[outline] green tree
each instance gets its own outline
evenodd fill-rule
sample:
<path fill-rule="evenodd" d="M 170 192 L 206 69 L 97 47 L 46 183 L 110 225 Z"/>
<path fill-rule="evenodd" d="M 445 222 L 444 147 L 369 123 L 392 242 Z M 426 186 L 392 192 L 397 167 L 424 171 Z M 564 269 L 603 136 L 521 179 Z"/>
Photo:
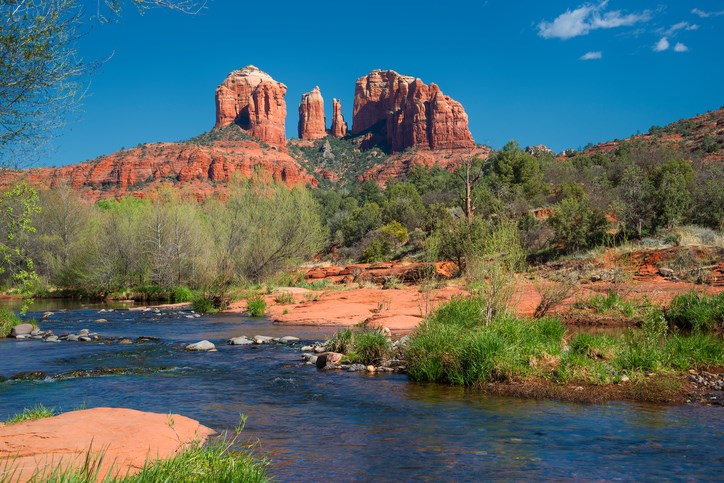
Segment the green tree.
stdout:
<path fill-rule="evenodd" d="M 563 198 L 554 208 L 554 213 L 549 220 L 550 224 L 554 231 L 554 242 L 567 251 L 573 251 L 591 246 L 601 238 L 604 231 L 606 222 L 603 214 L 592 209 L 588 201 L 588 196 L 579 184 L 563 185 Z"/>

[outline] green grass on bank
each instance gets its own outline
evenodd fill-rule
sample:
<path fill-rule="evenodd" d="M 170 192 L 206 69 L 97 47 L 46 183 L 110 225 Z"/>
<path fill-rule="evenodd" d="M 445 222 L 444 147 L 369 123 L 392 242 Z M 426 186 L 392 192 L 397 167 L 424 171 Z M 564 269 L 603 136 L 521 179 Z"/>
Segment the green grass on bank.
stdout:
<path fill-rule="evenodd" d="M 506 382 L 534 377 L 541 378 L 560 383 L 581 382 L 600 384 L 619 382 L 625 376 L 631 379 L 644 376 L 651 372 L 676 372 L 724 365 L 724 341 L 719 335 L 700 332 L 685 334 L 670 330 L 661 311 L 652 310 L 645 318 L 642 328 L 615 335 L 579 333 L 569 336 L 560 320 L 548 318 L 531 320 L 507 316 L 499 317 L 484 326 L 476 316 L 482 308 L 480 300 L 468 297 L 457 297 L 441 307 L 412 335 L 407 351 L 409 377 L 414 380 L 473 386 L 491 382 Z"/>
<path fill-rule="evenodd" d="M 30 408 L 26 408 L 20 413 L 9 418 L 4 422 L 7 424 L 13 424 L 27 421 L 47 418 L 55 416 L 56 414 L 55 408 L 48 408 L 41 404 L 37 404 Z"/>

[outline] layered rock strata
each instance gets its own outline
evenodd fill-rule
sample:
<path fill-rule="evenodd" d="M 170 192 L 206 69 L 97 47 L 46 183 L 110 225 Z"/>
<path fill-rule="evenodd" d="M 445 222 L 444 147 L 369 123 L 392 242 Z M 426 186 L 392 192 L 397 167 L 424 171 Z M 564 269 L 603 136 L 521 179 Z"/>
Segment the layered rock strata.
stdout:
<path fill-rule="evenodd" d="M 301 100 L 299 107 L 299 111 L 298 134 L 300 139 L 305 139 L 312 140 L 322 138 L 327 135 L 326 128 L 326 121 L 324 113 L 324 101 L 318 86 L 311 91 L 303 94 Z"/>
<path fill-rule="evenodd" d="M 331 129 L 330 131 L 331 135 L 337 138 L 342 138 L 346 135 L 348 130 L 348 126 L 342 114 L 341 107 L 341 102 L 337 99 L 333 99 L 333 112 Z"/>

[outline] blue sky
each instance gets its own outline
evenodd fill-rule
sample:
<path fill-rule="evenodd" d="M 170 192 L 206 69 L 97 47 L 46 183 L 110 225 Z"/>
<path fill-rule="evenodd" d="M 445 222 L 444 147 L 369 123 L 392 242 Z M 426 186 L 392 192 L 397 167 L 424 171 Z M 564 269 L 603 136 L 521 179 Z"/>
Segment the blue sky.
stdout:
<path fill-rule="evenodd" d="M 462 103 L 470 117 L 470 128 L 476 142 L 499 148 L 512 138 L 524 145 L 544 143 L 556 151 L 626 136 L 724 105 L 724 1 L 712 0 L 650 2 L 614 0 L 596 2 L 562 1 L 513 2 L 502 0 L 467 2 L 307 2 L 210 0 L 198 16 L 165 10 L 152 10 L 142 16 L 128 7 L 118 22 L 94 26 L 80 42 L 81 55 L 88 61 L 107 59 L 93 76 L 81 111 L 63 127 L 39 165 L 57 165 L 79 162 L 144 142 L 183 140 L 210 129 L 214 123 L 214 89 L 230 71 L 252 63 L 287 85 L 287 137 L 296 137 L 297 107 L 301 94 L 319 85 L 326 102 L 327 120 L 331 119 L 331 98 L 340 98 L 347 121 L 350 125 L 355 79 L 376 68 L 392 69 L 439 85 L 444 92 Z M 86 0 L 95 10 L 96 0 Z"/>

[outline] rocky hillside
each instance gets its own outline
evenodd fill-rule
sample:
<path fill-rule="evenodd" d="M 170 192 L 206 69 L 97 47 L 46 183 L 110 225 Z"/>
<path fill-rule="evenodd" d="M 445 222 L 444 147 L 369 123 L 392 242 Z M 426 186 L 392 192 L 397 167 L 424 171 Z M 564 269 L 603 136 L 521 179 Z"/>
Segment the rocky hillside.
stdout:
<path fill-rule="evenodd" d="M 626 140 L 641 140 L 654 144 L 668 145 L 674 148 L 680 149 L 689 156 L 695 158 L 700 158 L 711 161 L 724 161 L 724 107 L 693 117 L 674 122 L 663 127 L 653 125 L 646 134 L 632 136 Z M 601 143 L 584 150 L 584 154 L 604 153 L 612 151 L 618 148 L 621 141 L 615 139 L 614 141 Z"/>

